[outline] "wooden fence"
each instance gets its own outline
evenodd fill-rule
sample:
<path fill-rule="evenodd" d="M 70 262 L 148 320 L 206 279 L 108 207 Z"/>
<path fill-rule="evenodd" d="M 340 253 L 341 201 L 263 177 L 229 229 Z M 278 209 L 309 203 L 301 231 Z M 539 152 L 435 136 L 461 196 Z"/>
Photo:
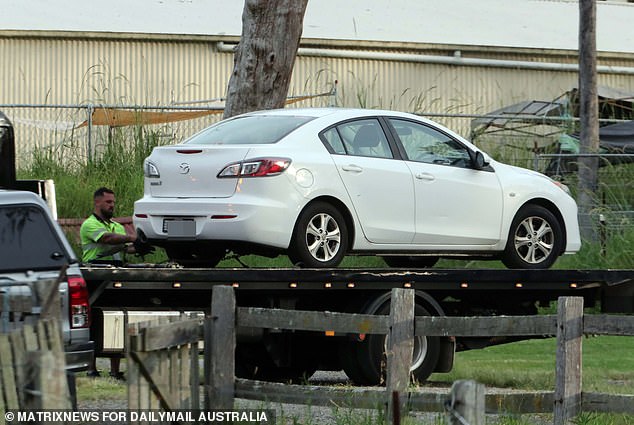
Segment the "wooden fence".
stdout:
<path fill-rule="evenodd" d="M 59 279 L 51 279 L 25 285 L 24 291 L 0 291 L 0 380 L 0 425 L 5 425 L 5 411 L 13 410 L 69 409 L 73 407 L 73 401 L 69 388 L 65 367 L 65 359 L 60 321 L 60 305 L 58 296 Z"/>
<path fill-rule="evenodd" d="M 128 326 L 128 400 L 130 409 L 135 410 L 162 409 L 168 411 L 183 409 L 199 409 L 199 352 L 198 343 L 201 324 L 199 320 L 179 321 L 169 318 L 165 318 L 149 327 L 141 323 L 133 323 Z"/>
<path fill-rule="evenodd" d="M 634 335 L 634 316 L 583 315 L 583 299 L 576 297 L 559 298 L 557 315 L 477 317 L 414 317 L 414 291 L 409 289 L 393 289 L 390 316 L 237 307 L 232 286 L 218 286 L 213 289 L 211 316 L 205 320 L 195 319 L 160 325 L 135 324 L 129 329 L 130 337 L 128 358 L 130 363 L 129 378 L 130 408 L 160 407 L 166 410 L 201 407 L 206 410 L 233 408 L 234 398 L 298 404 L 387 409 L 390 418 L 397 418 L 403 411 L 443 412 L 451 395 L 408 388 L 414 335 L 441 336 L 557 336 L 555 392 L 544 391 L 500 393 L 488 393 L 482 397 L 482 413 L 554 413 L 554 424 L 564 424 L 583 411 L 634 414 L 634 395 L 612 395 L 581 392 L 581 347 L 583 334 L 616 335 Z M 345 389 L 332 387 L 291 385 L 238 379 L 234 375 L 235 333 L 238 326 L 324 332 L 389 334 L 390 338 L 388 353 L 386 388 L 365 388 Z M 199 405 L 197 353 L 199 339 L 204 341 L 204 402 Z"/>
<path fill-rule="evenodd" d="M 65 361 L 59 320 L 40 320 L 36 325 L 26 325 L 22 328 L 7 334 L 0 334 L 0 425 L 5 425 L 5 411 L 16 410 L 72 409 L 72 403 L 65 368 Z"/>

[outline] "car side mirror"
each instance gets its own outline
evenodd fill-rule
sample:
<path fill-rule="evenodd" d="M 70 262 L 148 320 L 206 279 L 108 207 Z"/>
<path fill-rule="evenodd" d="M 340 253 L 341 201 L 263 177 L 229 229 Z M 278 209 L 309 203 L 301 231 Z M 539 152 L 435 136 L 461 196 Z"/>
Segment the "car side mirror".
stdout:
<path fill-rule="evenodd" d="M 472 161 L 474 169 L 479 170 L 483 169 L 484 167 L 488 165 L 488 164 L 485 159 L 483 154 L 479 151 L 476 151 Z"/>

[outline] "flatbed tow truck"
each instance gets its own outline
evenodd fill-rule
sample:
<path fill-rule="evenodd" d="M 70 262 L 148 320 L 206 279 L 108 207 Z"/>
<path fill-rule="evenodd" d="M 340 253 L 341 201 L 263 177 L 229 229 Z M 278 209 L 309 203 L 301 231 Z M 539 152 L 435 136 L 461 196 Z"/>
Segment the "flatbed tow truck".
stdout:
<path fill-rule="evenodd" d="M 466 269 L 372 269 L 350 268 L 321 269 L 279 268 L 220 268 L 212 269 L 164 267 L 151 265 L 141 265 L 133 267 L 107 267 L 88 266 L 81 269 L 89 287 L 91 304 L 94 309 L 198 311 L 209 313 L 213 286 L 228 285 L 235 287 L 237 306 L 374 314 L 388 314 L 391 288 L 410 288 L 415 290 L 416 315 L 461 316 L 528 315 L 538 314 L 538 306 L 548 306 L 562 296 L 582 296 L 586 307 L 594 307 L 605 313 L 634 313 L 634 270 L 556 270 Z M 316 370 L 344 370 L 352 380 L 359 384 L 379 384 L 382 378 L 381 364 L 384 355 L 385 337 L 380 335 L 342 335 L 328 336 L 313 332 L 288 332 L 276 330 L 239 329 L 236 356 L 236 374 L 243 377 L 274 380 L 290 380 L 311 374 Z M 432 372 L 448 372 L 452 368 L 455 351 L 484 347 L 525 338 L 482 338 L 416 337 L 412 372 L 415 379 L 423 382 Z"/>

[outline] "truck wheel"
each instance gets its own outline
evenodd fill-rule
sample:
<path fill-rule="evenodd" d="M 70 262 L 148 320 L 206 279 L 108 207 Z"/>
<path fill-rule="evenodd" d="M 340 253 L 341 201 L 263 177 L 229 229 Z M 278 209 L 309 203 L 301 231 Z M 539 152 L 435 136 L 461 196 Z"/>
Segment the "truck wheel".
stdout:
<path fill-rule="evenodd" d="M 509 268 L 542 269 L 549 268 L 556 260 L 562 250 L 563 234 L 559 220 L 548 210 L 540 205 L 528 204 L 519 209 L 512 223 L 502 261 Z"/>
<path fill-rule="evenodd" d="M 432 256 L 383 256 L 382 258 L 389 267 L 398 268 L 429 268 L 434 266 L 438 262 L 439 258 Z"/>
<path fill-rule="evenodd" d="M 368 334 L 357 340 L 349 349 L 353 350 L 358 368 L 358 377 L 348 376 L 355 382 L 362 385 L 379 385 L 385 383 L 386 369 L 386 353 L 388 346 L 388 341 L 386 335 L 376 335 Z M 439 359 L 440 349 L 440 338 L 436 336 L 419 336 L 414 338 L 414 346 L 412 364 L 410 369 L 413 380 L 417 382 L 424 382 L 433 372 Z M 375 312 L 366 312 L 366 314 L 374 314 L 389 315 L 390 302 L 384 304 Z M 415 308 L 415 316 L 431 315 L 427 309 L 417 304 Z"/>
<path fill-rule="evenodd" d="M 316 202 L 307 206 L 301 213 L 297 222 L 292 236 L 288 254 L 289 258 L 293 264 L 297 264 L 303 267 L 314 268 L 322 268 L 335 267 L 344 259 L 348 246 L 348 234 L 346 224 L 342 214 L 331 204 L 324 202 Z"/>

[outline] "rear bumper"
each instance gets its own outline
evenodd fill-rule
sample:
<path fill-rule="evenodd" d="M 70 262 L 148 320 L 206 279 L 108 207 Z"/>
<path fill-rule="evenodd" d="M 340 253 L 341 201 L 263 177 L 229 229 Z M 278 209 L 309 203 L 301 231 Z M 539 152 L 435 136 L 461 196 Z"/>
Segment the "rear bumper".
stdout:
<path fill-rule="evenodd" d="M 292 199 L 287 193 L 281 201 L 264 197 L 241 194 L 228 199 L 193 198 L 187 199 L 145 197 L 135 202 L 134 226 L 145 234 L 149 241 L 160 246 L 159 241 L 165 241 L 162 245 L 176 242 L 199 241 L 221 241 L 225 243 L 229 241 L 263 245 L 285 250 L 289 244 L 294 224 L 301 207 L 298 199 Z M 170 239 L 163 228 L 164 219 L 174 217 L 190 218 L 195 222 L 195 236 L 188 238 Z M 139 215 L 146 216 L 141 219 Z"/>
<path fill-rule="evenodd" d="M 89 341 L 89 342 L 77 344 L 72 344 L 65 347 L 66 370 L 72 372 L 78 372 L 87 370 L 92 363 L 94 358 L 95 349 L 95 345 L 93 341 Z"/>

